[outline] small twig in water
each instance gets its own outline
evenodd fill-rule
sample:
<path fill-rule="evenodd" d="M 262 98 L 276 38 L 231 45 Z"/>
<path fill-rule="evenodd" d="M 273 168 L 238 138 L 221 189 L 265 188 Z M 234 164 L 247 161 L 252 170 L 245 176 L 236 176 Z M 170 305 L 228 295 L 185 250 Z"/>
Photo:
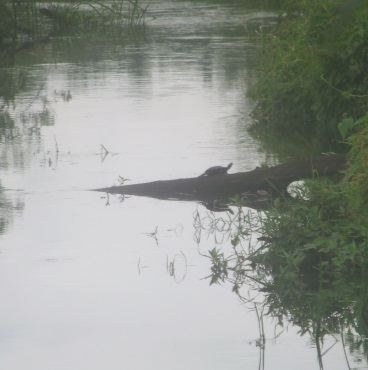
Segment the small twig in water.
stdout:
<path fill-rule="evenodd" d="M 140 262 L 142 262 L 140 260 L 140 256 L 138 260 L 138 266 L 137 264 L 139 275 L 141 274 L 141 269 L 148 267 L 144 265 L 145 266 L 141 266 Z"/>
<path fill-rule="evenodd" d="M 109 197 L 109 193 L 106 193 L 106 202 L 105 206 L 111 205 L 110 204 Z"/>
<path fill-rule="evenodd" d="M 59 152 L 58 145 L 55 134 L 54 137 L 54 138 L 56 149 L 56 156 L 55 165 L 55 169 L 57 168 L 58 160 L 58 156 Z"/>
<path fill-rule="evenodd" d="M 130 181 L 132 180 L 123 177 L 119 175 L 118 182 L 121 184 L 119 185 L 123 185 L 126 181 Z"/>
<path fill-rule="evenodd" d="M 54 138 L 56 149 L 56 153 L 59 153 L 58 145 L 55 134 L 54 136 Z"/>
<path fill-rule="evenodd" d="M 144 234 L 151 237 L 156 237 L 156 236 L 158 232 L 158 227 L 157 225 L 154 232 L 142 233 Z"/>
<path fill-rule="evenodd" d="M 146 233 L 142 233 L 144 234 L 155 239 L 156 245 L 159 246 L 157 236 L 158 230 L 158 226 L 156 226 L 156 228 L 154 232 Z"/>
<path fill-rule="evenodd" d="M 167 271 L 171 277 L 173 277 L 177 283 L 181 283 L 185 278 L 187 274 L 187 267 L 188 265 L 186 257 L 182 251 L 181 250 L 181 254 L 176 254 L 171 262 L 170 263 L 169 259 L 167 255 L 167 259 L 166 263 Z M 176 273 L 175 263 L 177 258 L 181 258 L 184 260 L 184 264 L 185 268 L 181 278 L 179 279 L 177 278 Z"/>
<path fill-rule="evenodd" d="M 101 143 L 101 158 L 102 162 L 104 161 L 106 157 L 109 153 L 109 152 Z"/>
<path fill-rule="evenodd" d="M 105 151 L 106 154 L 110 153 L 109 152 L 102 143 L 101 145 L 101 151 Z"/>
<path fill-rule="evenodd" d="M 174 228 L 172 229 L 167 229 L 167 231 L 173 232 L 178 236 L 179 236 L 183 233 L 183 229 L 184 229 L 183 225 L 181 223 L 179 224 Z"/>

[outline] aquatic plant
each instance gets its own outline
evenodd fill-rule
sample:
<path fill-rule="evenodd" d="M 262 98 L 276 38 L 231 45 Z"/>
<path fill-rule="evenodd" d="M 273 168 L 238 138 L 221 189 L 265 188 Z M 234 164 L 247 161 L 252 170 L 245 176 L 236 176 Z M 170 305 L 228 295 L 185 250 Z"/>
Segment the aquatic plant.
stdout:
<path fill-rule="evenodd" d="M 367 206 L 362 211 L 358 204 L 351 202 L 352 194 L 342 192 L 338 184 L 320 180 L 301 187 L 297 198 L 281 202 L 277 199 L 268 210 L 260 212 L 249 212 L 245 214 L 240 211 L 230 224 L 237 225 L 240 215 L 244 233 L 238 228 L 232 227 L 231 245 L 223 245 L 212 248 L 205 256 L 211 261 L 210 275 L 206 276 L 210 284 L 219 284 L 230 283 L 233 290 L 250 309 L 256 309 L 273 318 L 282 326 L 288 323 L 299 326 L 301 334 L 309 333 L 315 340 L 317 349 L 325 336 L 340 333 L 355 343 L 355 352 L 361 355 L 366 350 L 367 344 L 364 338 L 368 337 L 368 247 Z M 248 225 L 258 237 L 249 235 Z"/>

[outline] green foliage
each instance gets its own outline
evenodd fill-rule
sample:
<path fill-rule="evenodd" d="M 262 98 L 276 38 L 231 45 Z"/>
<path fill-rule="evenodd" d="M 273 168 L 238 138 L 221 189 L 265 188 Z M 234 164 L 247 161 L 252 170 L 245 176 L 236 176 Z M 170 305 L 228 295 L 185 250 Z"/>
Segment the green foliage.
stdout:
<path fill-rule="evenodd" d="M 343 117 L 357 120 L 368 111 L 368 3 L 364 1 L 355 1 L 359 6 L 346 7 L 353 1 L 339 0 L 314 0 L 312 1 L 291 1 L 280 18 L 279 25 L 275 33 L 263 35 L 261 39 L 260 56 L 261 60 L 258 71 L 258 80 L 248 94 L 257 102 L 254 112 L 255 124 L 273 129 L 282 134 L 291 131 L 314 136 L 337 136 L 337 124 Z"/>
<path fill-rule="evenodd" d="M 224 282 L 225 280 L 228 276 L 228 262 L 226 258 L 224 257 L 224 253 L 220 253 L 219 249 L 214 248 L 213 249 L 209 251 L 209 259 L 210 257 L 212 263 L 211 272 L 210 278 L 211 276 L 210 285 L 217 283 Z"/>
<path fill-rule="evenodd" d="M 368 216 L 367 198 L 356 198 L 357 183 L 348 180 L 348 170 L 344 182 L 336 183 L 326 179 L 318 179 L 309 181 L 299 189 L 298 196 L 286 201 L 276 200 L 270 209 L 253 216 L 256 220 L 243 218 L 244 223 L 250 222 L 254 231 L 261 235 L 258 246 L 247 252 L 238 248 L 250 234 L 235 233 L 232 238 L 232 252 L 227 257 L 224 252 L 214 248 L 208 253 L 212 263 L 211 274 L 211 284 L 227 281 L 231 283 L 234 291 L 246 302 L 252 302 L 253 297 L 263 293 L 264 299 L 262 305 L 270 316 L 277 317 L 280 323 L 285 317 L 300 327 L 300 331 L 320 338 L 327 334 L 339 332 L 343 326 L 362 335 L 368 335 Z M 244 294 L 244 286 L 250 287 L 257 292 Z"/>
<path fill-rule="evenodd" d="M 351 147 L 349 155 L 349 166 L 346 172 L 346 176 L 344 184 L 346 188 L 355 190 L 355 199 L 359 202 L 366 204 L 366 200 L 368 195 L 368 186 L 367 182 L 368 172 L 368 113 L 353 123 L 350 121 L 351 126 L 348 128 L 354 133 L 351 133 L 347 140 Z"/>
<path fill-rule="evenodd" d="M 368 143 L 368 114 L 356 121 L 346 118 L 338 127 L 350 146 L 349 161 L 343 177 L 339 182 L 325 178 L 317 178 L 307 181 L 299 187 L 294 198 L 276 199 L 268 210 L 254 214 L 252 219 L 237 215 L 240 222 L 237 232 L 232 235 L 231 252 L 227 257 L 224 252 L 209 253 L 217 276 L 211 283 L 227 281 L 231 283 L 234 291 L 246 302 L 252 302 L 254 296 L 259 297 L 259 292 L 263 293 L 264 301 L 259 304 L 270 314 L 281 322 L 286 318 L 299 326 L 302 333 L 311 333 L 316 339 L 328 334 L 343 331 L 347 333 L 347 338 L 358 352 L 366 350 L 366 345 L 351 333 L 357 333 L 364 337 L 368 336 Z M 258 237 L 258 243 L 248 250 L 239 249 L 249 237 L 250 233 L 244 234 L 239 231 L 250 228 Z M 248 292 L 244 295 L 244 287 L 256 291 L 252 294 Z"/>
<path fill-rule="evenodd" d="M 272 265 L 274 272 L 288 265 L 290 269 L 296 269 L 300 272 L 310 272 L 316 268 L 341 275 L 354 274 L 356 270 L 360 271 L 366 266 L 368 259 L 368 209 L 365 203 L 356 200 L 355 187 L 343 186 L 320 180 L 307 183 L 307 189 L 301 198 L 290 201 L 281 208 L 277 206 L 272 210 L 266 213 L 264 224 L 264 234 L 271 241 L 265 257 Z"/>

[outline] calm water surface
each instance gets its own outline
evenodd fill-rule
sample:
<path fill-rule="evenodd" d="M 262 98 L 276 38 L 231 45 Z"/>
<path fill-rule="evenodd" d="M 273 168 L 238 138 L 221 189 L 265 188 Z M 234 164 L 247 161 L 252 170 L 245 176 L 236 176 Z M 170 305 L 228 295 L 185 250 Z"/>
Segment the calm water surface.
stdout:
<path fill-rule="evenodd" d="M 87 190 L 117 184 L 119 176 L 131 179 L 131 183 L 200 175 L 209 166 L 234 162 L 231 172 L 250 170 L 267 160 L 245 129 L 250 107 L 245 97 L 255 61 L 253 45 L 245 37 L 242 22 L 261 13 L 247 11 L 232 5 L 206 5 L 176 2 L 152 2 L 145 36 L 128 41 L 88 41 L 68 39 L 40 46 L 16 57 L 16 69 L 24 75 L 25 89 L 17 95 L 14 109 L 9 110 L 16 127 L 1 132 L 1 216 L 2 226 L 0 264 L 0 370 L 52 370 L 151 369 L 155 370 L 278 369 L 318 369 L 316 350 L 310 338 L 297 335 L 298 328 L 289 327 L 275 340 L 275 324 L 266 320 L 266 352 L 263 360 L 256 342 L 259 336 L 256 314 L 242 305 L 228 286 L 208 286 L 209 260 L 200 255 L 217 245 L 214 235 L 203 232 L 199 244 L 194 239 L 193 215 L 197 210 L 205 217 L 206 209 L 198 204 L 133 197 L 124 200 Z M 341 345 L 339 341 L 325 356 L 326 368 L 347 369 Z M 168 271 L 169 263 L 174 263 L 175 273 Z M 148 236 L 157 228 L 156 238 Z M 101 144 L 110 152 L 101 152 Z"/>

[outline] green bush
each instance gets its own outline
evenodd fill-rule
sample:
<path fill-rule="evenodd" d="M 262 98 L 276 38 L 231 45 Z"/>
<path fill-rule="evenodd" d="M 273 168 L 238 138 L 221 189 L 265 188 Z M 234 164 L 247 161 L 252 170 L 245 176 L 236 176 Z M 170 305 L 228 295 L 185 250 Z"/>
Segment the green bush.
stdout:
<path fill-rule="evenodd" d="M 249 96 L 257 103 L 253 113 L 256 125 L 273 129 L 281 134 L 298 131 L 304 135 L 338 137 L 337 125 L 343 116 L 357 120 L 368 111 L 368 1 L 314 0 L 312 1 L 296 1 L 289 3 L 280 19 L 279 25 L 274 33 L 262 35 L 260 50 L 260 66 L 258 70 L 258 80 L 249 92 Z"/>

